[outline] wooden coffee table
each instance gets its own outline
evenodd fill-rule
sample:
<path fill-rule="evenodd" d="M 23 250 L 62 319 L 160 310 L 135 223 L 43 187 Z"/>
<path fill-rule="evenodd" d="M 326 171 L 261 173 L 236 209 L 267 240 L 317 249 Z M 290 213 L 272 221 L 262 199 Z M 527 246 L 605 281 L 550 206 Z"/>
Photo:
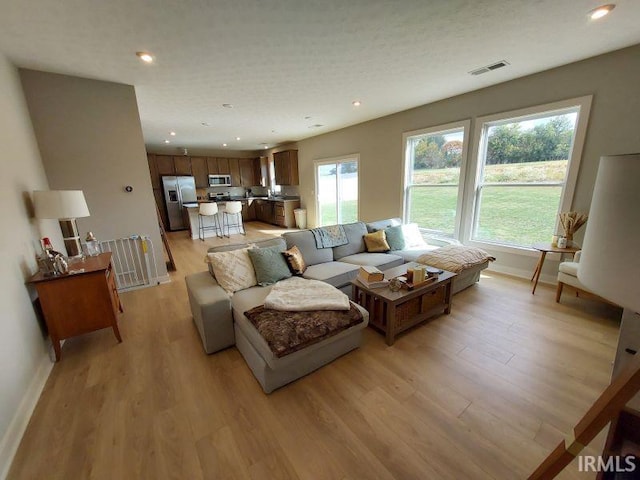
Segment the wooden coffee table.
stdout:
<path fill-rule="evenodd" d="M 386 345 L 393 345 L 396 335 L 432 317 L 441 313 L 449 314 L 451 310 L 452 283 L 455 273 L 444 271 L 435 282 L 416 287 L 412 290 L 403 289 L 397 292 L 392 292 L 389 287 L 369 288 L 356 279 L 351 282 L 354 301 L 366 309 L 370 313 L 369 325 L 385 334 Z M 407 268 L 419 265 L 415 263 L 410 263 L 384 271 L 385 279 L 389 279 L 406 274 Z"/>

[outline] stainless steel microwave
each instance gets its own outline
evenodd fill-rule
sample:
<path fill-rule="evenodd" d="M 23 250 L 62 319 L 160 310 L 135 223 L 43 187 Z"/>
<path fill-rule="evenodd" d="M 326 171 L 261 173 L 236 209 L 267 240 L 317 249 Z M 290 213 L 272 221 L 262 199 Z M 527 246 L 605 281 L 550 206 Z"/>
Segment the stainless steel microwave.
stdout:
<path fill-rule="evenodd" d="M 231 175 L 223 174 L 218 174 L 214 175 L 208 175 L 209 181 L 209 187 L 224 186 L 231 186 Z"/>

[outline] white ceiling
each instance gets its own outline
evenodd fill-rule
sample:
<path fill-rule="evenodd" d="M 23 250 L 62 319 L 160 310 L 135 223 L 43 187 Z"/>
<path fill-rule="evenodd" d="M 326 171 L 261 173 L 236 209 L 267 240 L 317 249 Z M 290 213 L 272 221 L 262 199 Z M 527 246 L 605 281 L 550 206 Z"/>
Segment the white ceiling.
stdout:
<path fill-rule="evenodd" d="M 586 12 L 601 4 L 598 0 L 189 0 L 0 0 L 0 50 L 18 66 L 135 85 L 145 140 L 150 148 L 164 147 L 166 138 L 176 147 L 221 149 L 224 142 L 232 149 L 252 150 L 319 134 L 627 46 L 640 43 L 640 0 L 619 0 L 613 13 L 597 22 L 589 20 Z M 511 66 L 476 77 L 468 74 L 470 70 L 504 59 Z M 138 61 L 135 51 L 151 51 L 157 58 L 150 66 Z M 354 99 L 363 101 L 359 108 L 351 106 Z M 235 105 L 233 109 L 222 108 L 223 102 Z"/>

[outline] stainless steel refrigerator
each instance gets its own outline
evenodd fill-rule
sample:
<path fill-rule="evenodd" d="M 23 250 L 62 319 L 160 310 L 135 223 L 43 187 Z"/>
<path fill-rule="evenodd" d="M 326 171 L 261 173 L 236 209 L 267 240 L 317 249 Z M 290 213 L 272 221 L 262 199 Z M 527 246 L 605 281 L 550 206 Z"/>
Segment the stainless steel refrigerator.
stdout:
<path fill-rule="evenodd" d="M 169 230 L 182 230 L 189 227 L 185 220 L 188 216 L 183 210 L 183 205 L 190 203 L 197 203 L 195 184 L 195 180 L 193 176 L 162 176 L 165 201 L 166 205 L 169 223 Z"/>

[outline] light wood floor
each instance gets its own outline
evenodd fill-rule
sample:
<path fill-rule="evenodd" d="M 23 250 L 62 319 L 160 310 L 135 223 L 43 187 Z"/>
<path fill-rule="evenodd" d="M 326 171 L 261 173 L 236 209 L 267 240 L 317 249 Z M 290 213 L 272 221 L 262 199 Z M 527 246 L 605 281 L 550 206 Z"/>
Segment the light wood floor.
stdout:
<path fill-rule="evenodd" d="M 111 330 L 104 330 L 65 342 L 62 361 L 56 364 L 28 427 L 8 477 L 12 479 L 314 479 L 523 479 L 572 427 L 608 382 L 617 339 L 619 311 L 608 306 L 566 295 L 559 306 L 554 301 L 554 288 L 542 284 L 532 297 L 529 282 L 489 273 L 480 283 L 454 297 L 452 312 L 401 335 L 392 348 L 385 345 L 383 336 L 367 328 L 363 346 L 302 379 L 265 396 L 236 348 L 206 356 L 191 318 L 184 282 L 184 274 L 204 270 L 203 254 L 215 240 L 193 241 L 180 232 L 169 234 L 178 267 L 169 284 L 122 294 L 125 312 L 119 323 L 124 342 L 118 345 Z M 264 224 L 250 224 L 248 240 L 279 232 Z M 578 474 L 576 461 L 559 478 L 593 478 Z M 596 455 L 604 438 L 601 434 L 589 452 Z"/>

